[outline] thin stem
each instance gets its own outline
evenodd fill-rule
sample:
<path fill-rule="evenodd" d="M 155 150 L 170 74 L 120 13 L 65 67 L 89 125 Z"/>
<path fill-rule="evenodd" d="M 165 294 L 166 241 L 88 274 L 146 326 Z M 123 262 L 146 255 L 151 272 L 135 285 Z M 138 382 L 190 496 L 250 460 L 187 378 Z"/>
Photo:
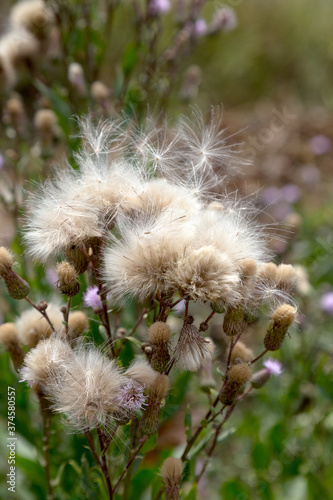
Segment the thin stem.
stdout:
<path fill-rule="evenodd" d="M 268 352 L 268 349 L 266 349 L 249 363 L 251 364 L 251 365 L 255 363 L 257 361 Z"/>
<path fill-rule="evenodd" d="M 43 442 L 44 464 L 45 475 L 46 477 L 48 495 L 46 499 L 51 500 L 54 498 L 53 494 L 53 490 L 51 481 L 50 464 L 50 451 L 49 447 L 50 427 L 50 416 L 47 411 L 46 402 L 43 395 L 39 394 L 40 411 L 42 416 L 43 436 L 42 438 Z"/>
<path fill-rule="evenodd" d="M 145 314 L 149 312 L 149 309 L 143 309 L 143 310 L 140 315 L 137 321 L 132 329 L 127 336 L 129 336 L 128 337 L 133 335 L 138 327 L 142 321 L 145 315 Z"/>
<path fill-rule="evenodd" d="M 209 462 L 209 460 L 213 453 L 217 443 L 219 434 L 223 426 L 230 417 L 237 403 L 236 401 L 229 409 L 224 418 L 217 428 L 215 432 L 214 439 L 207 453 L 206 459 L 200 472 L 195 478 L 195 482 L 198 483 L 205 471 Z"/>
<path fill-rule="evenodd" d="M 65 338 L 67 338 L 69 326 L 68 322 L 69 318 L 69 314 L 71 306 L 71 302 L 72 298 L 70 297 L 68 297 L 67 305 L 66 310 L 64 314 L 65 330 Z"/>
<path fill-rule="evenodd" d="M 138 447 L 127 464 L 124 470 L 120 476 L 118 480 L 113 489 L 113 493 L 115 492 L 118 486 L 132 464 L 137 456 L 139 452 L 144 445 L 148 438 L 148 436 L 144 436 L 141 441 Z"/>
<path fill-rule="evenodd" d="M 41 314 L 46 320 L 49 324 L 53 332 L 56 333 L 56 331 L 53 325 L 46 312 L 39 309 L 36 304 L 35 304 L 27 297 L 25 297 L 25 300 Z"/>
<path fill-rule="evenodd" d="M 188 315 L 189 304 L 189 300 L 187 299 L 185 303 L 185 308 L 184 317 L 186 318 Z"/>
<path fill-rule="evenodd" d="M 106 462 L 105 455 L 103 457 L 101 462 L 98 456 L 89 431 L 85 431 L 85 434 L 89 445 L 94 457 L 96 462 L 99 466 L 101 469 L 105 479 L 107 486 L 109 496 L 109 500 L 113 500 L 113 493 L 109 475 Z M 97 433 L 99 430 L 98 428 Z M 101 445 L 101 440 L 100 443 Z M 103 448 L 104 450 L 104 445 Z"/>
<path fill-rule="evenodd" d="M 194 444 L 197 438 L 201 432 L 204 428 L 201 424 L 195 433 L 188 442 L 186 447 L 180 459 L 184 462 L 187 457 L 187 455 L 190 450 Z M 217 405 L 219 401 L 218 395 L 214 402 L 212 407 L 209 410 L 204 418 L 204 420 L 208 420 L 212 414 L 213 410 Z"/>
<path fill-rule="evenodd" d="M 97 427 L 97 432 L 99 440 L 101 453 L 101 463 L 102 469 L 107 485 L 108 491 L 111 499 L 113 494 L 112 485 L 107 465 L 106 458 L 106 446 L 101 430 Z"/>

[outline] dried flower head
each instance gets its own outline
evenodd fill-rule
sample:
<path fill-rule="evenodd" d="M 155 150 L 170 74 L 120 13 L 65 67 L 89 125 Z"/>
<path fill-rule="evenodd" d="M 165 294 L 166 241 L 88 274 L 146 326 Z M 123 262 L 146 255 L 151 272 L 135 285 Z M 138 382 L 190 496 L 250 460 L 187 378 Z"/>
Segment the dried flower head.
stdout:
<path fill-rule="evenodd" d="M 101 425 L 108 429 L 112 424 L 112 412 L 119 410 L 118 395 L 126 383 L 126 379 L 117 367 L 115 362 L 108 359 L 94 347 L 81 346 L 73 352 L 71 358 L 66 360 L 65 371 L 47 379 L 47 383 L 44 389 L 48 397 L 53 403 L 53 410 L 65 415 L 69 425 L 79 432 L 94 428 Z"/>
<path fill-rule="evenodd" d="M 23 299 L 28 295 L 30 291 L 30 287 L 28 283 L 15 272 L 13 268 L 14 261 L 12 253 L 8 249 L 4 247 L 0 247 L 0 276 L 5 282 L 9 295 L 13 298 L 18 300 Z"/>
<path fill-rule="evenodd" d="M 171 331 L 169 326 L 163 322 L 159 321 L 152 324 L 148 331 L 149 339 L 149 346 L 151 346 L 152 350 L 150 357 L 150 362 L 153 369 L 161 373 L 166 372 L 170 359 L 169 348 L 171 335 Z"/>
<path fill-rule="evenodd" d="M 127 377 L 132 379 L 138 383 L 150 389 L 155 382 L 158 374 L 145 360 L 137 360 L 133 361 L 129 368 L 124 373 Z"/>
<path fill-rule="evenodd" d="M 282 304 L 281 306 L 277 307 L 274 311 L 272 316 L 273 320 L 269 326 L 266 335 L 264 339 L 264 344 L 266 349 L 270 351 L 274 351 L 280 348 L 289 328 L 296 318 L 297 312 L 296 308 L 288 304 Z"/>
<path fill-rule="evenodd" d="M 10 14 L 10 21 L 13 26 L 26 29 L 39 39 L 46 39 L 49 33 L 50 26 L 53 21 L 53 14 L 46 4 L 43 0 L 26 0 L 16 3 L 12 8 Z"/>
<path fill-rule="evenodd" d="M 70 342 L 74 340 L 84 334 L 88 330 L 89 326 L 89 322 L 86 314 L 80 311 L 76 311 L 69 314 L 68 325 L 68 329 L 67 340 Z"/>
<path fill-rule="evenodd" d="M 16 370 L 19 370 L 23 363 L 24 357 L 25 355 L 21 348 L 19 341 L 17 329 L 14 323 L 5 323 L 0 326 L 0 344 L 4 345 L 9 352 L 14 365 Z"/>
<path fill-rule="evenodd" d="M 180 459 L 172 457 L 168 457 L 163 463 L 161 469 L 161 474 L 166 490 L 166 500 L 176 500 L 180 498 L 179 491 L 184 465 Z"/>
<path fill-rule="evenodd" d="M 50 379 L 55 380 L 59 373 L 66 371 L 67 364 L 73 355 L 73 353 L 68 343 L 64 342 L 58 336 L 53 336 L 47 339 L 41 341 L 34 348 L 29 351 L 24 360 L 24 365 L 21 372 L 22 381 L 27 381 L 30 385 L 37 384 L 41 384 L 44 388 L 49 383 Z"/>
<path fill-rule="evenodd" d="M 69 297 L 73 297 L 73 296 L 77 295 L 80 289 L 80 284 L 78 280 L 78 275 L 73 265 L 68 262 L 64 261 L 57 265 L 58 284 L 56 285 L 61 293 Z"/>
<path fill-rule="evenodd" d="M 237 358 L 244 362 L 248 362 L 252 360 L 254 357 L 253 351 L 249 348 L 242 342 L 238 341 L 234 347 L 232 351 L 231 358 L 231 362 L 233 364 Z"/>
<path fill-rule="evenodd" d="M 16 325 L 20 341 L 31 349 L 36 346 L 39 341 L 48 337 L 52 334 L 52 328 L 40 312 L 35 309 L 30 309 L 25 311 L 24 311 L 16 322 Z M 49 303 L 46 310 L 49 318 L 55 329 L 58 333 L 62 330 L 63 322 L 63 317 L 60 311 L 60 305 Z"/>
<path fill-rule="evenodd" d="M 212 359 L 214 348 L 213 342 L 209 339 L 202 337 L 196 327 L 190 324 L 184 324 L 177 343 L 174 350 L 171 362 L 175 362 L 180 369 L 184 371 L 197 371 L 202 364 Z"/>

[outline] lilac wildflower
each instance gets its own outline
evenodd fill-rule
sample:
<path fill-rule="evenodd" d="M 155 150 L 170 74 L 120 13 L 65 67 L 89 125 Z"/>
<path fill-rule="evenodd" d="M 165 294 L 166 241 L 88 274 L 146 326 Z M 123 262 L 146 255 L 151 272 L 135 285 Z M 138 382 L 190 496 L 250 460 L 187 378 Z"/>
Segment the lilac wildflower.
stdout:
<path fill-rule="evenodd" d="M 198 19 L 194 22 L 193 27 L 193 34 L 194 36 L 199 38 L 205 35 L 207 31 L 207 24 L 205 20 L 203 19 Z"/>
<path fill-rule="evenodd" d="M 331 146 L 331 142 L 329 138 L 323 135 L 315 135 L 309 142 L 309 147 L 313 154 L 318 155 L 322 155 L 326 153 L 327 153 Z"/>
<path fill-rule="evenodd" d="M 93 286 L 89 286 L 86 291 L 83 295 L 83 302 L 85 306 L 86 307 L 90 307 L 94 309 L 101 308 L 102 308 L 102 302 L 99 293 L 98 287 L 95 285 Z"/>
<path fill-rule="evenodd" d="M 279 361 L 272 358 L 270 358 L 266 360 L 263 363 L 269 374 L 272 375 L 278 376 L 282 374 L 283 370 L 282 364 Z"/>
<path fill-rule="evenodd" d="M 323 295 L 322 296 L 320 300 L 320 307 L 322 311 L 328 314 L 333 315 L 333 292 L 328 292 Z"/>
<path fill-rule="evenodd" d="M 171 7 L 170 0 L 152 0 L 149 5 L 149 9 L 152 15 L 159 15 L 167 13 L 170 9 Z"/>

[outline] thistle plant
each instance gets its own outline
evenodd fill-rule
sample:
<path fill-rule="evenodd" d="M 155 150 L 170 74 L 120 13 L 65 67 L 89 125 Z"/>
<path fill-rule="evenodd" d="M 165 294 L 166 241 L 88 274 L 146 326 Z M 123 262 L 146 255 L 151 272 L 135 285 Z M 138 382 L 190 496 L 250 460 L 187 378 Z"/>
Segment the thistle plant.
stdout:
<path fill-rule="evenodd" d="M 81 120 L 82 149 L 75 154 L 76 166 L 60 165 L 51 179 L 41 184 L 28 196 L 23 238 L 28 255 L 46 266 L 56 263 L 58 300 L 49 303 L 39 296 L 37 304 L 31 300 L 29 287 L 13 269 L 14 257 L 6 248 L 0 248 L 0 272 L 9 293 L 14 299 L 23 300 L 33 309 L 22 312 L 15 323 L 0 326 L 0 340 L 9 352 L 20 377 L 38 395 L 44 424 L 45 469 L 50 499 L 57 493 L 52 474 L 52 450 L 49 445 L 49 432 L 56 414 L 61 414 L 65 430 L 85 435 L 92 455 L 104 478 L 108 498 L 130 498 L 130 485 L 138 463 L 154 447 L 157 434 L 165 416 L 163 411 L 173 390 L 179 372 L 193 372 L 193 377 L 200 375 L 202 389 L 208 396 L 206 415 L 195 431 L 187 421 L 187 442 L 161 465 L 162 481 L 157 481 L 152 497 L 178 498 L 201 480 L 220 440 L 221 432 L 238 404 L 252 391 L 263 387 L 272 375 L 280 375 L 283 371 L 277 360 L 267 359 L 263 369 L 253 373 L 254 367 L 263 356 L 280 348 L 297 316 L 297 308 L 292 297 L 297 288 L 297 272 L 289 265 L 272 263 L 269 248 L 270 228 L 257 224 L 255 207 L 226 192 L 227 180 L 244 166 L 235 146 L 229 145 L 222 132 L 221 114 L 214 110 L 208 126 L 196 110 L 191 119 L 183 118 L 174 126 L 158 126 L 152 117 L 139 124 L 121 117 L 95 123 L 90 119 Z M 255 354 L 242 340 L 248 329 L 257 327 L 262 340 L 262 351 Z M 220 335 L 211 340 L 212 323 L 219 326 Z M 208 427 L 210 439 L 197 447 Z M 120 462 L 115 458 L 117 444 L 123 451 Z M 199 455 L 203 457 L 199 471 L 193 466 Z M 175 321 L 175 310 L 182 311 L 182 319 Z M 124 355 L 129 344 L 131 356 Z"/>

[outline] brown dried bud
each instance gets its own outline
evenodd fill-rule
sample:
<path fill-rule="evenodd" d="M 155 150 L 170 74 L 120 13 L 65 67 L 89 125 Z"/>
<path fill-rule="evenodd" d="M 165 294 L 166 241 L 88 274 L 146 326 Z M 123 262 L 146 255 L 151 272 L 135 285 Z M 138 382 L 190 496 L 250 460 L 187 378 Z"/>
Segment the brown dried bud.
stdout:
<path fill-rule="evenodd" d="M 42 300 L 41 300 L 37 305 L 38 310 L 42 312 L 45 312 L 46 308 L 47 310 L 48 304 L 46 301 Z"/>
<path fill-rule="evenodd" d="M 250 379 L 252 374 L 251 369 L 248 363 L 241 362 L 232 366 L 228 372 L 228 376 L 227 380 L 221 389 L 219 396 L 220 401 L 225 405 L 232 405 L 236 398 L 238 394 L 242 389 L 245 383 Z"/>
<path fill-rule="evenodd" d="M 73 265 L 68 262 L 64 261 L 57 265 L 57 274 L 59 279 L 57 287 L 61 293 L 69 297 L 73 297 L 73 296 L 77 295 L 80 289 L 80 284 L 78 280 L 78 276 L 76 271 Z"/>
<path fill-rule="evenodd" d="M 163 463 L 161 469 L 161 474 L 166 490 L 166 500 L 179 500 L 180 498 L 179 490 L 180 486 L 183 469 L 184 465 L 180 459 L 172 457 L 168 457 Z"/>
<path fill-rule="evenodd" d="M 82 335 L 88 330 L 89 326 L 89 322 L 86 314 L 80 311 L 76 311 L 71 313 L 68 320 L 68 329 L 67 340 L 71 341 L 77 338 Z"/>
<path fill-rule="evenodd" d="M 166 372 L 170 359 L 169 347 L 170 343 L 171 333 L 170 327 L 165 323 L 160 321 L 155 323 L 148 329 L 149 341 L 149 345 L 152 349 L 151 353 L 150 362 L 153 369 L 161 373 Z"/>
<path fill-rule="evenodd" d="M 2 277 L 5 282 L 9 295 L 13 298 L 17 300 L 24 299 L 28 295 L 30 291 L 30 287 L 28 283 L 22 278 L 18 274 L 17 276 L 16 272 L 12 269 L 4 275 Z"/>
<path fill-rule="evenodd" d="M 235 345 L 232 351 L 231 357 L 230 359 L 232 364 L 234 363 L 237 358 L 242 360 L 243 362 L 247 362 L 251 361 L 254 357 L 253 351 L 249 348 L 242 342 L 238 341 Z"/>
<path fill-rule="evenodd" d="M 15 368 L 18 371 L 21 367 L 23 363 L 25 355 L 21 347 L 19 342 L 17 329 L 14 323 L 5 323 L 0 326 L 0 343 L 3 344 L 10 354 L 12 360 Z"/>
<path fill-rule="evenodd" d="M 276 278 L 277 286 L 280 290 L 284 291 L 287 293 L 291 294 L 295 293 L 297 284 L 297 273 L 295 269 L 292 265 L 280 264 L 277 268 L 276 274 Z"/>
<path fill-rule="evenodd" d="M 276 309 L 273 314 L 273 320 L 269 326 L 266 335 L 264 339 L 264 347 L 270 351 L 278 350 L 281 346 L 290 325 L 292 324 L 296 317 L 297 312 L 296 308 L 291 306 L 287 304 L 283 304 Z"/>
<path fill-rule="evenodd" d="M 159 411 L 165 397 L 169 389 L 169 378 L 165 375 L 159 374 L 156 378 L 150 389 L 148 398 L 147 402 L 147 406 L 142 419 L 140 423 L 139 431 L 141 436 L 149 436 L 157 432 L 159 425 Z"/>
<path fill-rule="evenodd" d="M 65 253 L 67 261 L 73 265 L 77 274 L 81 274 L 87 270 L 90 260 L 82 250 L 82 249 L 76 246 L 77 245 L 72 245 L 71 247 L 67 249 Z"/>

